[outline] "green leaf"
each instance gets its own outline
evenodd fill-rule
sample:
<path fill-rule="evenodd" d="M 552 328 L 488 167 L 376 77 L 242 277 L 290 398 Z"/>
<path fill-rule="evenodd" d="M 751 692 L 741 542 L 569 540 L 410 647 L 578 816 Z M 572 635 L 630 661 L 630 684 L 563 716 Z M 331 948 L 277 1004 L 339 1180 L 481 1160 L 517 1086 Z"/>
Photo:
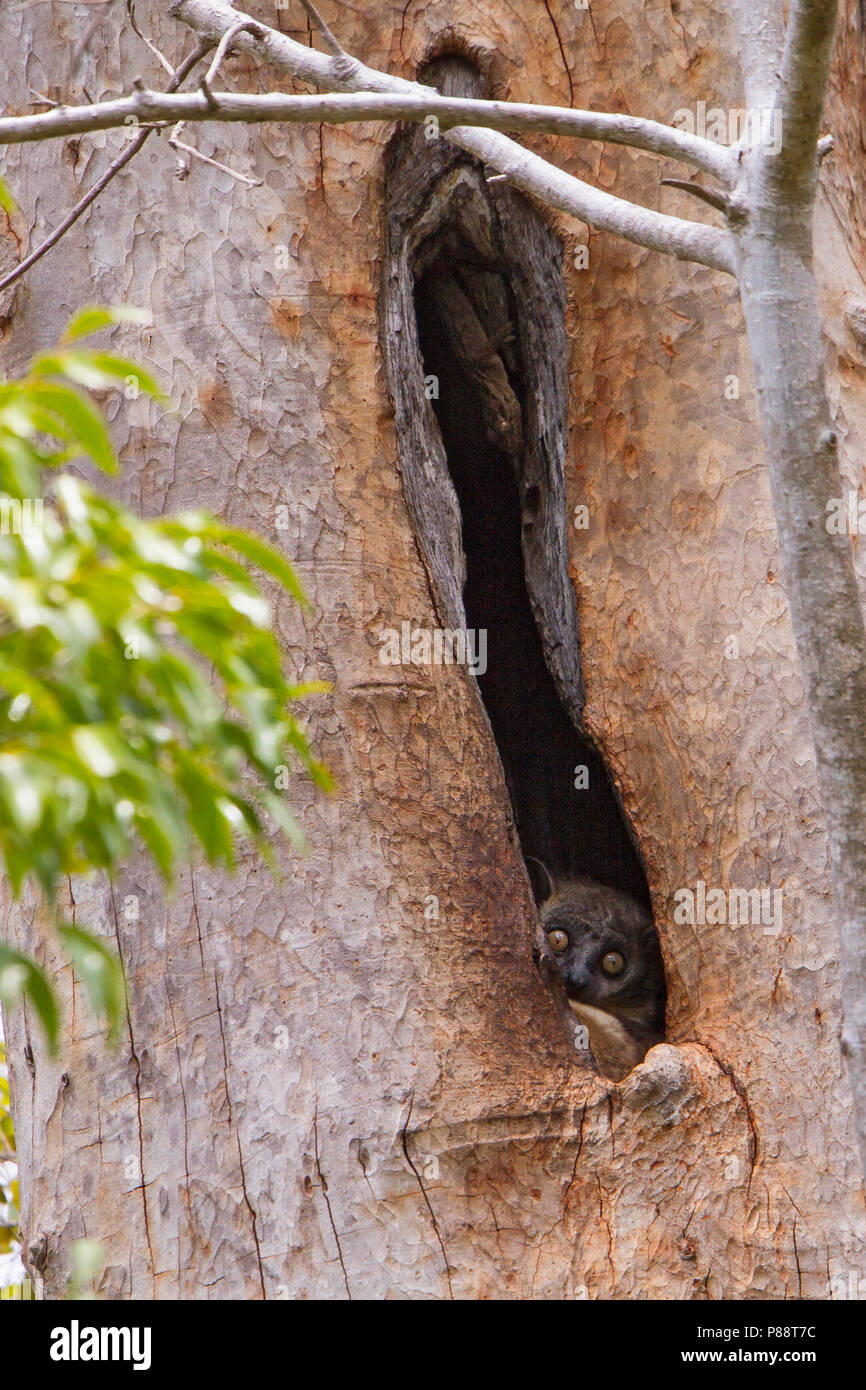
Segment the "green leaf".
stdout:
<path fill-rule="evenodd" d="M 238 528 L 230 527 L 216 521 L 212 524 L 211 531 L 215 539 L 232 548 L 274 577 L 305 607 L 309 605 L 303 590 L 291 566 L 280 553 L 260 538 Z"/>
<path fill-rule="evenodd" d="M 107 306 L 90 305 L 82 309 L 75 314 L 66 327 L 62 341 L 70 342 L 95 332 L 105 327 L 120 323 L 131 323 L 146 325 L 152 323 L 152 317 L 147 311 L 129 305 Z"/>
<path fill-rule="evenodd" d="M 187 809 L 191 827 L 203 847 L 210 863 L 222 860 L 231 867 L 233 861 L 233 839 L 230 824 L 219 803 L 220 789 L 201 772 L 194 759 L 181 753 L 179 757 L 180 765 L 177 780 L 187 802 Z"/>
<path fill-rule="evenodd" d="M 105 472 L 112 473 L 116 471 L 117 463 L 112 442 L 102 416 L 81 394 L 63 385 L 34 380 L 26 385 L 27 396 L 36 404 L 41 406 L 59 421 L 61 429 L 65 426 L 69 430 L 58 437 L 66 438 L 73 437 L 81 446 L 82 453 L 90 457 Z"/>
<path fill-rule="evenodd" d="M 5 180 L 0 177 L 0 206 L 10 217 L 18 211 L 18 206 Z"/>
<path fill-rule="evenodd" d="M 163 395 L 154 379 L 142 368 L 127 359 L 101 351 L 81 350 L 40 354 L 30 363 L 31 374 L 39 377 L 57 375 L 65 376 L 88 389 L 101 390 L 115 387 L 118 378 L 124 381 L 131 377 L 140 391 L 164 399 Z"/>
<path fill-rule="evenodd" d="M 22 994 L 29 997 L 44 1028 L 50 1052 L 55 1055 L 59 1025 L 59 1018 L 55 998 L 47 977 L 34 961 L 0 942 L 0 1001 L 6 1009 L 12 1008 Z"/>

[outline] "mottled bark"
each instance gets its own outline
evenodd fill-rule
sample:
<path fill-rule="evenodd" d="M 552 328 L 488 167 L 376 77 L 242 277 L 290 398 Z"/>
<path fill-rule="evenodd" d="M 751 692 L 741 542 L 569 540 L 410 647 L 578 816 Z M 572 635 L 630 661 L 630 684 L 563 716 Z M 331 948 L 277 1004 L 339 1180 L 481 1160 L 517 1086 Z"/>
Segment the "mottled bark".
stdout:
<path fill-rule="evenodd" d="M 286 654 L 302 674 L 331 677 L 336 690 L 316 707 L 311 730 L 340 787 L 326 803 L 298 779 L 291 789 L 313 849 L 303 862 L 276 846 L 286 876 L 277 885 L 251 860 L 234 881 L 199 869 L 167 904 L 150 869 L 137 864 L 114 886 L 72 884 L 78 918 L 118 941 L 130 981 L 130 1030 L 121 1053 L 106 1053 L 69 971 L 43 942 L 73 1029 L 63 1060 L 53 1063 L 23 1011 L 8 1019 L 27 1246 L 36 1249 L 49 1294 L 63 1289 L 71 1239 L 86 1234 L 106 1242 L 105 1291 L 123 1296 L 840 1297 L 863 1268 L 864 1224 L 851 1100 L 839 1050 L 840 986 L 825 824 L 762 450 L 744 323 L 734 281 L 550 217 L 564 248 L 568 381 L 567 514 L 586 503 L 590 528 L 567 531 L 586 694 L 583 719 L 607 757 L 646 863 L 669 979 L 668 1041 L 619 1086 L 594 1077 L 575 1056 L 531 954 L 537 919 L 511 828 L 505 782 L 472 677 L 460 667 L 382 667 L 378 634 L 404 619 L 435 627 L 439 615 L 402 483 L 376 319 L 385 249 L 385 129 L 210 128 L 195 132 L 201 148 L 262 179 L 252 191 L 199 164 L 180 182 L 165 143 L 154 137 L 103 206 L 32 271 L 3 343 L 7 371 L 57 335 L 69 311 L 87 299 L 150 304 L 155 326 L 127 346 L 170 381 L 176 416 L 143 401 L 115 412 L 125 496 L 149 514 L 203 501 L 284 546 L 304 577 L 316 616 L 279 612 Z M 340 39 L 371 66 L 413 79 L 434 50 L 456 44 L 481 66 L 491 96 L 634 110 L 669 121 L 680 106 L 741 104 L 728 5 L 594 2 L 592 10 L 484 0 L 466 12 L 435 3 L 340 14 Z M 861 214 L 832 192 L 818 207 L 818 257 L 829 381 L 844 468 L 853 477 L 866 433 L 864 363 L 843 308 L 863 287 L 847 235 Z M 7 174 L 24 208 L 15 232 L 26 252 L 121 147 L 117 135 L 12 151 Z M 618 147 L 580 148 L 537 135 L 526 146 L 618 196 L 694 216 L 694 202 L 657 184 L 670 167 Z M 4 51 L 29 53 L 9 91 L 18 108 L 57 79 L 80 22 L 71 6 L 4 13 Z M 673 893 L 700 880 L 711 885 L 783 889 L 781 930 L 677 922 Z M 156 65 L 110 9 L 81 75 L 97 91 Z M 174 63 L 190 38 L 154 4 L 136 10 Z M 3 924 L 23 947 L 37 939 L 29 911 L 6 910 Z M 254 70 L 246 56 L 226 59 L 225 72 L 244 86 Z M 306 42 L 300 15 L 278 10 L 276 20 Z M 854 94 L 835 98 L 839 122 L 855 120 Z"/>

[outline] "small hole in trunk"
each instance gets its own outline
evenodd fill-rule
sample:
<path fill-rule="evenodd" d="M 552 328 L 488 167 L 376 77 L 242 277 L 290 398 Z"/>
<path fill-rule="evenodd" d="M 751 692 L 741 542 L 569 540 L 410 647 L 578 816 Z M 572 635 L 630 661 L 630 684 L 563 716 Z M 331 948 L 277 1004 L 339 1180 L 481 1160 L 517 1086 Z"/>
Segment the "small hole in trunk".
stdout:
<path fill-rule="evenodd" d="M 525 417 L 518 325 L 500 319 L 490 323 L 489 358 L 468 363 L 481 321 L 472 303 L 472 288 L 479 278 L 472 248 L 453 243 L 435 258 L 416 282 L 414 298 L 424 375 L 438 379 L 438 396 L 432 402 L 459 505 L 466 570 L 462 593 L 467 628 L 487 631 L 487 670 L 477 678 L 502 763 L 523 854 L 539 858 L 557 875 L 583 874 L 626 891 L 648 904 L 646 880 L 602 758 L 577 728 L 562 702 L 548 665 L 527 589 L 521 532 L 538 526 L 542 490 L 535 483 L 525 487 L 523 510 L 519 494 L 522 435 L 513 424 Z M 512 312 L 502 274 L 486 268 L 480 278 L 497 282 L 500 300 Z M 505 388 L 510 388 L 513 403 L 503 403 Z"/>

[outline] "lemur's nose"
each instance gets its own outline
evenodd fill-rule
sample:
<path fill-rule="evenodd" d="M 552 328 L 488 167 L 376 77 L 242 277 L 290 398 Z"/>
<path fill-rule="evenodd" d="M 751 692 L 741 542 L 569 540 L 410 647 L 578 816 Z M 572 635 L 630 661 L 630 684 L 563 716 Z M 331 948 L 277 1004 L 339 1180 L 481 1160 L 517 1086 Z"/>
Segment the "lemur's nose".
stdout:
<path fill-rule="evenodd" d="M 578 991 L 584 989 L 589 983 L 590 977 L 584 966 L 574 966 L 569 969 L 567 976 L 567 983 L 573 990 Z"/>

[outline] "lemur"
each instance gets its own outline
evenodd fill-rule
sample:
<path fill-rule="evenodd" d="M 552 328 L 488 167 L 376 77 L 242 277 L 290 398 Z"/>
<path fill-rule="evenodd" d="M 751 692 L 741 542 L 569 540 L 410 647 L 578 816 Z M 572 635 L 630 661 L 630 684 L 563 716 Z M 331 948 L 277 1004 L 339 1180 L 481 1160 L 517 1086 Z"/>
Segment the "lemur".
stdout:
<path fill-rule="evenodd" d="M 613 1080 L 622 1080 L 644 1057 L 649 1048 L 664 1040 L 665 981 L 658 938 L 650 914 L 627 894 L 580 876 L 553 880 L 545 868 L 545 882 L 539 909 L 550 955 L 562 979 L 570 1009 L 587 1029 L 590 1047 L 601 1074 Z"/>

